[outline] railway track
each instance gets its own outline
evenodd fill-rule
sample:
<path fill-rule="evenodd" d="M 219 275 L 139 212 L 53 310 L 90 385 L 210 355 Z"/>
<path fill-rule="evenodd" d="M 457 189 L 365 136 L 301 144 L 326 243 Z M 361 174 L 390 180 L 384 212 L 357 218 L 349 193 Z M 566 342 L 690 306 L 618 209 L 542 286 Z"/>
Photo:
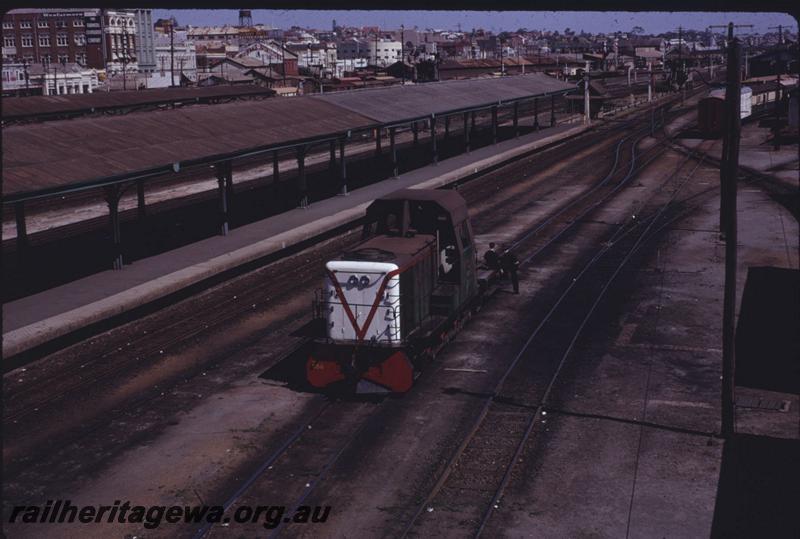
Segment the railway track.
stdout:
<path fill-rule="evenodd" d="M 179 347 L 194 339 L 204 331 L 222 326 L 241 315 L 251 311 L 253 302 L 260 305 L 268 299 L 274 300 L 276 292 L 282 289 L 287 293 L 317 278 L 314 270 L 327 255 L 321 255 L 317 261 L 307 260 L 307 264 L 296 266 L 291 278 L 253 289 L 251 284 L 244 290 L 250 299 L 241 302 L 241 295 L 234 292 L 227 301 L 200 303 L 191 316 L 165 325 L 155 334 L 151 331 L 129 346 L 114 347 L 87 364 L 79 380 L 66 382 L 68 387 L 59 388 L 64 373 L 50 372 L 51 383 L 44 379 L 38 393 L 7 392 L 11 406 L 6 405 L 7 419 L 13 421 L 30 420 L 35 421 L 35 412 L 41 412 L 67 405 L 70 395 L 92 390 L 97 384 L 108 383 L 124 375 L 126 371 L 144 368 L 151 359 L 147 356 L 158 358 L 162 349 L 167 353 L 170 349 Z M 507 175 L 506 183 L 510 183 L 529 166 L 530 157 L 493 172 L 493 177 Z M 472 200 L 479 200 L 484 182 L 471 182 L 462 187 L 462 191 Z M 598 129 L 596 137 L 608 137 L 610 132 L 619 133 L 629 127 L 620 122 L 614 124 L 614 129 Z M 555 148 L 549 159 L 555 160 L 562 159 L 575 151 L 570 148 Z M 340 413 L 336 407 L 330 409 L 326 406 L 327 414 Z M 46 395 L 51 389 L 55 395 Z M 90 374 L 96 367 L 99 372 Z M 587 146 L 591 146 L 592 142 L 584 142 Z M 23 410 L 27 402 L 28 412 Z M 238 290 L 234 285 L 230 290 Z M 40 394 L 44 398 L 36 400 Z"/>
<path fill-rule="evenodd" d="M 311 466 L 304 458 L 303 467 L 317 470 L 299 494 L 292 507 L 299 507 L 310 497 L 319 483 L 323 482 L 340 457 L 364 429 L 370 428 L 370 424 L 376 416 L 378 407 L 362 403 L 354 404 L 355 408 L 344 405 L 335 410 L 331 402 L 320 403 L 320 411 L 314 415 L 317 421 L 297 430 L 287 441 L 265 459 L 224 504 L 226 511 L 232 511 L 239 505 L 246 505 L 249 501 L 246 496 L 247 490 L 261 480 L 267 470 L 272 470 L 268 481 L 272 484 L 288 484 L 291 467 L 284 459 L 297 459 L 296 455 L 307 455 Z M 592 189 L 518 239 L 513 246 L 520 249 L 527 239 L 561 217 L 561 230 L 555 234 L 543 245 L 525 260 L 529 261 L 573 228 L 579 218 L 596 209 L 600 202 L 594 202 L 576 213 L 572 212 L 564 222 L 567 212 L 607 186 L 618 170 L 623 169 L 623 177 L 617 181 L 612 189 L 607 189 L 601 194 L 603 201 L 610 198 L 645 165 L 636 166 L 635 145 L 645 134 L 637 133 L 624 137 L 614 148 L 614 158 L 612 170 Z M 621 168 L 620 154 L 624 143 L 633 141 L 631 159 Z M 314 437 L 303 436 L 305 427 L 314 433 L 324 428 L 326 433 L 322 444 Z M 199 529 L 194 535 L 195 539 L 205 537 L 212 529 L 210 524 Z M 288 523 L 282 522 L 271 532 L 270 537 L 278 536 Z M 329 425 L 347 425 L 330 433 Z M 498 388 L 502 385 L 513 367 L 501 379 Z M 360 419 L 354 423 L 350 421 L 354 416 Z M 325 455 L 324 459 L 319 458 L 320 453 Z M 497 424 L 491 421 L 486 424 Z M 489 404 L 496 402 L 492 399 Z"/>
<path fill-rule="evenodd" d="M 654 213 L 629 222 L 615 230 L 603 245 L 575 276 L 528 338 L 488 397 L 472 428 L 449 460 L 441 476 L 403 529 L 402 536 L 442 533 L 435 526 L 436 520 L 424 517 L 432 507 L 459 508 L 457 512 L 462 527 L 458 531 L 459 535 L 481 536 L 494 511 L 499 508 L 505 487 L 537 422 L 546 421 L 547 407 L 551 393 L 565 364 L 581 334 L 618 274 L 645 242 L 656 236 L 654 227 L 701 164 L 697 163 L 693 170 L 679 182 L 666 202 Z M 676 179 L 678 171 L 689 161 L 688 156 L 675 171 L 660 185 L 659 193 Z M 486 455 L 491 455 L 494 466 L 486 466 Z M 543 248 L 524 260 L 529 263 Z M 465 504 L 464 491 L 472 493 Z M 586 313 L 576 320 L 575 313 Z M 497 461 L 504 463 L 498 470 Z M 536 361 L 531 358 L 535 351 Z"/>
<path fill-rule="evenodd" d="M 203 294 L 192 298 L 192 309 L 184 315 L 172 317 L 137 334 L 127 336 L 93 352 L 91 346 L 82 351 L 86 344 L 76 345 L 71 373 L 66 377 L 64 369 L 49 364 L 35 370 L 34 379 L 18 385 L 22 380 L 7 380 L 4 402 L 4 421 L 8 434 L 19 441 L 18 430 L 42 417 L 49 417 L 53 411 L 68 410 L 76 395 L 92 395 L 114 386 L 116 380 L 136 377 L 141 372 L 153 369 L 172 353 L 190 345 L 206 332 L 217 331 L 243 317 L 257 313 L 299 289 L 310 289 L 316 282 L 318 271 L 326 259 L 349 242 L 337 243 L 339 247 L 321 251 L 317 249 L 297 255 L 256 271 L 262 278 L 254 283 L 252 279 L 238 286 L 239 279 L 227 283 L 213 295 Z M 511 184 L 529 172 L 529 165 L 532 160 L 547 166 L 564 158 L 571 153 L 567 147 L 557 147 L 540 159 L 530 158 L 525 161 L 516 161 L 490 173 L 476 176 L 461 186 L 463 195 L 473 203 L 484 197 L 484 191 L 480 187 L 487 179 L 498 178 L 501 185 Z M 275 363 L 301 346 L 294 341 L 274 348 Z M 36 438 L 31 441 L 21 441 L 17 447 L 7 447 L 8 455 L 28 454 Z M 78 432 L 90 432 L 94 408 L 81 407 L 84 418 Z M 152 391 L 147 391 L 128 400 L 125 406 L 133 406 L 152 397 Z M 624 130 L 624 125 L 617 124 L 608 129 L 598 129 L 598 138 Z M 195 364 L 190 372 L 173 373 L 173 378 L 190 375 L 208 368 L 206 364 Z M 594 140 L 582 140 L 584 148 L 592 147 Z M 56 426 L 57 431 L 69 428 L 67 423 Z M 350 243 L 355 242 L 358 234 L 352 234 Z"/>

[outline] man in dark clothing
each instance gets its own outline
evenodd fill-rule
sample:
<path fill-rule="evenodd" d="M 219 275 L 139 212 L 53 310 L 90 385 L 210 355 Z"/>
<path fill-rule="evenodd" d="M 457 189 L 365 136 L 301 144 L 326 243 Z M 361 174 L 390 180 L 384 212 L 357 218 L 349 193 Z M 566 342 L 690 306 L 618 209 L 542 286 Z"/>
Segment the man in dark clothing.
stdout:
<path fill-rule="evenodd" d="M 484 255 L 484 261 L 486 265 L 489 269 L 500 269 L 500 262 L 499 257 L 495 250 L 495 243 L 490 241 L 489 248 Z"/>
<path fill-rule="evenodd" d="M 519 293 L 518 269 L 520 263 L 515 255 L 510 250 L 506 250 L 500 258 L 500 263 L 501 267 L 507 275 L 509 275 L 515 295 Z"/>

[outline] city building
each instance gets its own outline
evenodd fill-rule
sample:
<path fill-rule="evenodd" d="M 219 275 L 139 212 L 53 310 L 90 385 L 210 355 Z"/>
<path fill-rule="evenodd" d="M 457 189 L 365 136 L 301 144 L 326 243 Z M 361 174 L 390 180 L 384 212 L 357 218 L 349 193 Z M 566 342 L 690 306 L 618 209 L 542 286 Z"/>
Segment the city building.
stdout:
<path fill-rule="evenodd" d="M 105 67 L 109 76 L 124 73 L 135 73 L 139 70 L 136 54 L 136 31 L 135 16 L 133 12 L 122 10 L 103 10 L 103 26 Z"/>
<path fill-rule="evenodd" d="M 240 47 L 240 48 L 249 45 L 249 44 L 259 42 L 269 38 L 269 31 L 272 29 L 262 24 L 252 26 L 238 27 L 238 34 L 236 40 Z"/>
<path fill-rule="evenodd" d="M 155 70 L 147 73 L 145 84 L 146 88 L 159 88 L 192 84 L 197 83 L 198 71 L 195 44 L 188 40 L 186 31 L 175 31 L 173 35 L 159 33 L 154 36 Z"/>
<path fill-rule="evenodd" d="M 368 63 L 366 58 L 355 58 L 351 59 L 337 59 L 334 77 L 340 79 L 347 76 L 347 75 L 363 69 L 367 68 Z"/>
<path fill-rule="evenodd" d="M 3 96 L 29 95 L 42 95 L 42 86 L 40 82 L 30 80 L 29 65 L 20 62 L 8 61 L 3 61 L 2 66 L 2 92 Z"/>
<path fill-rule="evenodd" d="M 331 43 L 306 43 L 302 44 L 287 44 L 286 49 L 294 54 L 297 58 L 298 66 L 307 70 L 318 76 L 331 75 L 335 72 L 337 59 L 337 49 L 335 44 Z"/>
<path fill-rule="evenodd" d="M 144 73 L 149 73 L 155 71 L 157 65 L 156 58 L 154 36 L 154 26 L 152 20 L 152 10 L 148 9 L 137 9 L 132 11 L 134 12 L 134 22 L 136 30 L 135 50 L 139 72 Z"/>
<path fill-rule="evenodd" d="M 362 39 L 352 37 L 350 38 L 343 39 L 337 42 L 337 58 L 340 60 L 346 60 L 365 59 L 369 58 L 369 47 L 367 42 Z"/>
<path fill-rule="evenodd" d="M 401 42 L 387 39 L 372 39 L 368 41 L 369 53 L 369 60 L 371 65 L 376 65 L 380 67 L 386 67 L 400 60 L 402 47 Z"/>
<path fill-rule="evenodd" d="M 226 58 L 234 58 L 240 51 L 238 44 L 208 41 L 203 43 L 195 43 L 198 71 L 202 73 L 209 70 L 211 66 Z"/>
<path fill-rule="evenodd" d="M 98 77 L 97 70 L 79 65 L 73 62 L 68 62 L 64 64 L 52 63 L 45 65 L 38 63 L 31 64 L 16 62 L 3 62 L 2 69 L 2 85 L 3 95 L 11 96 L 18 95 L 63 95 L 72 94 L 91 93 L 98 87 Z"/>
<path fill-rule="evenodd" d="M 282 46 L 282 44 L 274 40 L 259 41 L 261 42 L 252 43 L 240 49 L 235 58 L 247 57 L 258 61 L 260 66 L 269 66 L 283 74 L 290 75 L 298 75 L 298 55 Z"/>
<path fill-rule="evenodd" d="M 226 26 L 206 26 L 198 27 L 188 26 L 188 39 L 198 44 L 205 44 L 211 42 L 220 42 L 228 44 L 238 44 L 239 32 L 239 28 L 232 26 L 224 25 Z"/>
<path fill-rule="evenodd" d="M 153 25 L 154 31 L 157 35 L 159 33 L 164 34 L 169 32 L 173 28 L 177 29 L 178 25 L 177 20 L 173 17 L 167 19 L 158 19 Z"/>
<path fill-rule="evenodd" d="M 54 63 L 75 63 L 92 68 L 103 69 L 104 65 L 100 40 L 88 39 L 87 34 L 87 22 L 99 14 L 99 10 L 59 9 L 13 9 L 4 14 L 2 22 L 3 47 L 2 52 L 4 61 L 25 62 L 30 65 L 40 63 L 47 65 Z"/>

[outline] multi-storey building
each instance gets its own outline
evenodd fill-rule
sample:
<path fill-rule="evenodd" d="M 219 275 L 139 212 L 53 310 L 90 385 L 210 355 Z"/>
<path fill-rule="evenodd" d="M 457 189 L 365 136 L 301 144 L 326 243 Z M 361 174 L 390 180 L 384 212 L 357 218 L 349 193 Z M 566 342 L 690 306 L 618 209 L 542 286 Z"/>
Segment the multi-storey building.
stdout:
<path fill-rule="evenodd" d="M 337 55 L 339 60 L 351 60 L 363 58 L 365 59 L 369 57 L 369 47 L 366 41 L 356 38 L 346 38 L 337 42 Z"/>
<path fill-rule="evenodd" d="M 368 42 L 370 64 L 385 67 L 394 63 L 400 60 L 402 47 L 400 41 L 396 41 L 385 39 L 370 39 Z"/>
<path fill-rule="evenodd" d="M 111 75 L 123 73 L 134 73 L 138 71 L 138 65 L 136 55 L 136 33 L 135 16 L 133 12 L 122 10 L 105 10 L 103 14 L 103 40 L 106 71 Z"/>
<path fill-rule="evenodd" d="M 100 43 L 91 43 L 87 39 L 86 22 L 100 10 L 62 9 L 14 9 L 4 14 L 2 22 L 3 47 L 2 52 L 4 61 L 17 61 L 29 64 L 74 63 L 89 67 L 103 69 L 103 64 Z"/>
<path fill-rule="evenodd" d="M 152 20 L 152 10 L 148 9 L 135 9 L 134 12 L 134 22 L 136 30 L 135 49 L 136 57 L 139 71 L 143 73 L 149 73 L 154 71 L 157 67 L 156 60 L 154 30 L 154 26 Z"/>

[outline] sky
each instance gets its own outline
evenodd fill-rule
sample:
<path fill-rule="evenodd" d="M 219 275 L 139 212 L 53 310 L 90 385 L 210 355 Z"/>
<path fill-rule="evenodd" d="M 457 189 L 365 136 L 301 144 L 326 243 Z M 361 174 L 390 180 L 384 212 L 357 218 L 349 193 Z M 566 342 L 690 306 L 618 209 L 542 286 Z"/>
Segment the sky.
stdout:
<path fill-rule="evenodd" d="M 403 23 L 408 29 L 412 27 L 457 30 L 459 23 L 464 31 L 479 27 L 496 32 L 526 28 L 532 30 L 557 30 L 561 32 L 566 28 L 593 33 L 621 31 L 629 31 L 635 26 L 641 26 L 646 33 L 656 34 L 676 30 L 679 26 L 703 31 L 707 26 L 725 24 L 732 21 L 736 24 L 753 24 L 755 28 L 736 31 L 743 33 L 765 33 L 771 31 L 767 27 L 780 25 L 790 26 L 792 32 L 797 32 L 797 22 L 790 15 L 781 13 L 683 12 L 586 12 L 454 11 L 398 11 L 378 10 L 374 11 L 356 10 L 252 10 L 253 21 L 279 28 L 287 28 L 294 25 L 319 29 L 330 29 L 334 18 L 340 26 L 379 26 L 383 28 L 396 29 Z M 238 24 L 238 10 L 158 10 L 153 11 L 154 19 L 175 16 L 179 24 L 210 25 Z"/>

